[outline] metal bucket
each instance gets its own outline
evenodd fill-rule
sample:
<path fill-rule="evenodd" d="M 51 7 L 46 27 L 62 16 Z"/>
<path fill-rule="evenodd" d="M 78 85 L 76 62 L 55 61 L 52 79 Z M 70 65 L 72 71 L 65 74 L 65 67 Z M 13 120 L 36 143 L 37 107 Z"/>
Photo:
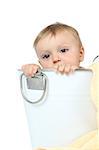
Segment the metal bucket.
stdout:
<path fill-rule="evenodd" d="M 83 69 L 79 69 L 74 72 L 74 73 L 70 75 L 66 75 L 56 74 L 55 72 L 47 70 L 43 70 L 35 75 L 35 76 L 31 78 L 27 78 L 24 74 L 21 74 L 20 78 L 21 84 L 21 91 L 23 96 L 25 100 L 24 101 L 27 117 L 29 125 L 30 132 L 33 150 L 34 149 L 38 147 L 54 147 L 67 146 L 73 142 L 75 140 L 81 136 L 97 128 L 96 111 L 96 109 L 91 99 L 91 95 L 90 88 L 91 86 L 92 72 L 91 70 Z"/>

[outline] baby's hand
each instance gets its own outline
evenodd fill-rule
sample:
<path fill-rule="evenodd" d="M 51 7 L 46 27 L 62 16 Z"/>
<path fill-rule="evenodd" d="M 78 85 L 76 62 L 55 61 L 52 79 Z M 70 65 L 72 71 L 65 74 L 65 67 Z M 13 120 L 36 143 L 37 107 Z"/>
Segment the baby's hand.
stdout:
<path fill-rule="evenodd" d="M 56 72 L 60 72 L 62 74 L 67 74 L 72 73 L 78 68 L 80 67 L 73 65 L 75 66 L 73 66 L 69 64 L 59 64 L 54 67 L 56 71 Z"/>
<path fill-rule="evenodd" d="M 23 65 L 21 69 L 22 69 L 23 73 L 27 76 L 31 76 L 30 77 L 34 76 L 37 71 L 40 67 L 39 65 L 35 64 L 25 64 L 27 65 Z"/>

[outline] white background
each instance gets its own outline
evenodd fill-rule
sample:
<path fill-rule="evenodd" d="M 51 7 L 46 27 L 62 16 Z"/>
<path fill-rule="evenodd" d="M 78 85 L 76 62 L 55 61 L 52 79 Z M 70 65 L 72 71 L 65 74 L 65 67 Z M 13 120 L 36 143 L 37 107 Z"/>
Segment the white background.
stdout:
<path fill-rule="evenodd" d="M 82 65 L 85 66 L 89 66 L 96 55 L 99 54 L 99 23 L 98 19 L 99 9 L 98 0 L 1 0 L 0 3 L 0 150 L 31 150 L 31 146 L 29 136 L 27 122 L 23 103 L 23 99 L 20 93 L 18 72 L 17 71 L 21 66 L 23 64 L 28 63 L 32 63 L 36 61 L 36 57 L 34 51 L 32 47 L 34 39 L 40 30 L 46 26 L 57 21 L 71 25 L 76 28 L 79 32 L 85 49 L 85 59 Z"/>

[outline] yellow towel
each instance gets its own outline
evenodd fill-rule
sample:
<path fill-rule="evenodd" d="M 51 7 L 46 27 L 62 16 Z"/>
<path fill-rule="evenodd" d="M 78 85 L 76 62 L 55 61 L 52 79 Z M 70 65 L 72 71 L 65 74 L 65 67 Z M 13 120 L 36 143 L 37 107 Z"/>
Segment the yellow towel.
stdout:
<path fill-rule="evenodd" d="M 99 143 L 98 145 L 99 141 L 98 133 L 99 131 L 98 132 L 99 128 L 99 117 L 98 113 L 99 107 L 99 62 L 92 64 L 90 68 L 93 70 L 93 76 L 92 85 L 92 89 L 91 94 L 92 92 L 92 98 L 96 106 L 97 110 L 97 119 L 98 129 L 94 131 L 90 132 L 85 135 L 84 135 L 71 144 L 70 146 L 66 147 L 46 148 L 38 148 L 38 150 L 99 150 Z"/>
<path fill-rule="evenodd" d="M 81 137 L 72 144 L 70 146 L 66 147 L 61 147 L 47 148 L 38 148 L 38 150 L 99 150 L 99 144 L 97 143 L 99 143 L 98 139 L 98 135 L 97 130 L 95 131 L 91 131 L 93 132 L 88 133 L 85 135 Z"/>

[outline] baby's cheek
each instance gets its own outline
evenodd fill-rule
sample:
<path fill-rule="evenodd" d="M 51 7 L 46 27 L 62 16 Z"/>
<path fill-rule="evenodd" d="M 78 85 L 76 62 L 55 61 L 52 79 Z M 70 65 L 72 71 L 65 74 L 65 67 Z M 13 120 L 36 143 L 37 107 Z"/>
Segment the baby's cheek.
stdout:
<path fill-rule="evenodd" d="M 44 62 L 41 63 L 41 64 L 43 68 L 53 68 L 53 63 L 48 61 Z"/>

